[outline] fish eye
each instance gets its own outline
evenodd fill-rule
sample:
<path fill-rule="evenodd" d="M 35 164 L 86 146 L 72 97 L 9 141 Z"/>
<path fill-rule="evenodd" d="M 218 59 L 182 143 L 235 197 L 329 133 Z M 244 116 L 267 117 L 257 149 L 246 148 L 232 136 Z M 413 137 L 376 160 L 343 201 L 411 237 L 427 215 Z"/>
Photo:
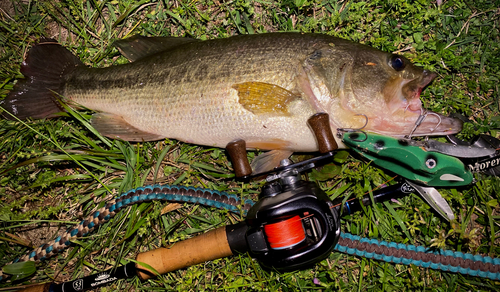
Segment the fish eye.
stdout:
<path fill-rule="evenodd" d="M 405 61 L 402 56 L 396 55 L 392 55 L 390 60 L 390 64 L 396 71 L 400 71 L 404 70 L 405 66 L 406 66 Z"/>

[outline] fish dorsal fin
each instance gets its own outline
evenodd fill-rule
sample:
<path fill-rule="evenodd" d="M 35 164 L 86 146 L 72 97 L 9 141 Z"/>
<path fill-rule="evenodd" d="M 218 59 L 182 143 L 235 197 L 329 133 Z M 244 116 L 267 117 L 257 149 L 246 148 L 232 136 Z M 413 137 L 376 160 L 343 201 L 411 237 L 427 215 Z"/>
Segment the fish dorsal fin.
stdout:
<path fill-rule="evenodd" d="M 255 114 L 273 114 L 281 116 L 289 116 L 290 114 L 288 108 L 289 103 L 298 98 L 299 96 L 282 87 L 268 83 L 258 82 L 246 82 L 233 85 L 232 88 L 238 91 L 239 103 L 247 110 Z"/>
<path fill-rule="evenodd" d="M 132 62 L 152 55 L 161 52 L 166 51 L 185 44 L 200 41 L 195 39 L 179 37 L 147 37 L 136 35 L 129 38 L 117 40 L 113 44 L 120 52 L 123 55 Z"/>
<path fill-rule="evenodd" d="M 127 141 L 133 141 L 137 142 L 148 141 L 152 141 L 164 139 L 166 137 L 142 131 L 131 125 L 120 116 L 112 114 L 104 113 L 97 113 L 92 116 L 91 123 L 94 128 L 100 133 L 105 136 L 115 139 L 119 139 Z"/>

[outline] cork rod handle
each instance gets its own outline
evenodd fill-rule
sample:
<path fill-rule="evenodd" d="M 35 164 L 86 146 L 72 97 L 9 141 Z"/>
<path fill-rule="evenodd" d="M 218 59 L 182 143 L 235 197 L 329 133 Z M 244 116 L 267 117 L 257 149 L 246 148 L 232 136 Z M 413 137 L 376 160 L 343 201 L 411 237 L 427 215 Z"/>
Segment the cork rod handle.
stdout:
<path fill-rule="evenodd" d="M 164 274 L 173 271 L 190 266 L 212 260 L 225 257 L 232 255 L 232 252 L 228 242 L 225 227 L 221 227 L 196 237 L 176 243 L 169 248 L 162 248 L 142 253 L 137 256 L 138 263 L 144 263 L 150 266 L 160 274 Z M 153 271 L 139 264 L 136 264 L 137 274 L 142 281 L 157 276 Z"/>

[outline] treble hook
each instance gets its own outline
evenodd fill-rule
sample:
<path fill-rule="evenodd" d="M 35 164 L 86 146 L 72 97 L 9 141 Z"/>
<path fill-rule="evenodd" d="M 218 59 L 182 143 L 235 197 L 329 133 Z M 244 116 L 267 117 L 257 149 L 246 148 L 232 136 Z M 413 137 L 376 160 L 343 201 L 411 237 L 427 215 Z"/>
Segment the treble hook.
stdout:
<path fill-rule="evenodd" d="M 425 114 L 428 115 L 435 115 L 438 119 L 439 121 L 434 129 L 430 130 L 432 131 L 436 130 L 438 128 L 442 121 L 441 116 L 436 113 L 432 112 Z"/>
<path fill-rule="evenodd" d="M 415 125 L 408 136 L 406 136 L 406 138 L 411 139 L 412 135 L 425 119 L 428 115 L 434 115 L 438 118 L 438 122 L 435 128 L 430 130 L 432 131 L 431 132 L 438 128 L 442 121 L 441 117 L 437 114 L 433 112 L 427 112 L 427 111 L 422 114 L 423 109 L 422 111 L 421 109 L 421 113 L 417 120 L 416 119 Z"/>
<path fill-rule="evenodd" d="M 362 127 L 358 128 L 337 128 L 337 136 L 338 138 L 342 138 L 343 133 L 348 132 L 360 132 L 364 134 L 365 135 L 365 139 L 364 140 L 352 139 L 354 141 L 359 142 L 363 142 L 367 140 L 368 136 L 366 132 L 361 129 L 363 129 L 368 125 L 368 121 L 369 121 L 368 117 L 364 114 L 355 114 L 355 116 L 364 116 L 365 118 L 365 123 Z"/>

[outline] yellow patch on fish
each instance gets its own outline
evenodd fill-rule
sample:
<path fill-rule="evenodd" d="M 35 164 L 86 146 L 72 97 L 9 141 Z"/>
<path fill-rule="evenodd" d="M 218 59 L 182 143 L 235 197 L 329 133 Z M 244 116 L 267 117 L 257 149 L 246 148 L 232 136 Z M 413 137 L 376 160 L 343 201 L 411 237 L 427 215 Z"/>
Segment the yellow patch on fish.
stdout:
<path fill-rule="evenodd" d="M 247 82 L 233 85 L 232 88 L 238 91 L 239 103 L 247 110 L 255 114 L 274 114 L 282 116 L 290 116 L 288 109 L 288 104 L 299 97 L 286 89 L 276 85 L 260 82 Z"/>

